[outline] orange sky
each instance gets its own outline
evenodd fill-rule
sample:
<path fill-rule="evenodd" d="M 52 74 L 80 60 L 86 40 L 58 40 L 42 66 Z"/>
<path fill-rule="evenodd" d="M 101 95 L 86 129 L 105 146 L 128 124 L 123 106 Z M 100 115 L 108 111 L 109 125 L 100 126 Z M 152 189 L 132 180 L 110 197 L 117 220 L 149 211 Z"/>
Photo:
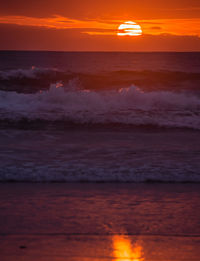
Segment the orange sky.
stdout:
<path fill-rule="evenodd" d="M 121 1 L 113 0 L 103 0 L 99 1 L 91 0 L 56 0 L 58 1 L 41 0 L 36 2 L 25 0 L 8 0 L 1 4 L 0 13 L 0 32 L 1 38 L 0 45 L 0 49 L 6 50 L 10 49 L 19 50 L 48 50 L 71 51 L 200 51 L 200 0 L 170 0 L 166 1 L 156 0 L 140 0 L 142 1 L 126 0 Z M 117 27 L 125 21 L 132 21 L 136 22 L 142 27 L 143 36 L 127 37 L 117 36 Z"/>

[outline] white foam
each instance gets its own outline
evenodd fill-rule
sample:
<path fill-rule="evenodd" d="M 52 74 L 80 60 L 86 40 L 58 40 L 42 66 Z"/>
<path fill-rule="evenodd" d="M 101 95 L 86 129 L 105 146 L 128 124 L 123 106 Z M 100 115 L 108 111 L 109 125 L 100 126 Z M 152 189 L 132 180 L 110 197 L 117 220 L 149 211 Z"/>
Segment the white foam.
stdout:
<path fill-rule="evenodd" d="M 145 182 L 150 181 L 173 182 L 200 182 L 200 177 L 199 173 L 195 168 L 195 166 L 190 166 L 186 164 L 178 164 L 158 166 L 153 166 L 153 164 L 147 164 L 143 166 L 135 168 L 128 166 L 120 166 L 122 167 L 112 165 L 109 169 L 108 166 L 104 164 L 104 166 L 88 166 L 84 164 L 76 162 L 70 163 L 62 163 L 51 165 L 36 165 L 32 164 L 20 166 L 15 165 L 6 166 L 0 170 L 0 181 L 18 181 L 41 182 L 110 182 Z"/>
<path fill-rule="evenodd" d="M 53 71 L 57 71 L 56 69 L 40 68 L 38 68 L 34 66 L 33 66 L 29 69 L 20 69 L 22 68 L 10 70 L 4 71 L 0 71 L 0 78 L 5 80 L 9 80 L 11 78 L 23 78 L 25 77 L 31 79 L 37 78 L 37 75 L 41 73 L 49 73 Z"/>
<path fill-rule="evenodd" d="M 39 92 L 35 94 L 24 94 L 13 92 L 0 91 L 0 120 L 5 119 L 18 121 L 23 118 L 30 120 L 40 119 L 53 121 L 57 120 L 72 121 L 78 123 L 121 123 L 138 125 L 145 124 L 153 124 L 161 126 L 182 127 L 188 127 L 200 129 L 200 97 L 193 95 L 188 95 L 188 93 L 178 93 L 162 91 L 154 92 L 143 92 L 137 87 L 133 85 L 128 88 L 124 88 L 117 91 L 98 91 L 100 92 L 78 89 L 76 80 L 70 82 L 66 87 L 59 83 L 51 85 L 48 91 Z"/>

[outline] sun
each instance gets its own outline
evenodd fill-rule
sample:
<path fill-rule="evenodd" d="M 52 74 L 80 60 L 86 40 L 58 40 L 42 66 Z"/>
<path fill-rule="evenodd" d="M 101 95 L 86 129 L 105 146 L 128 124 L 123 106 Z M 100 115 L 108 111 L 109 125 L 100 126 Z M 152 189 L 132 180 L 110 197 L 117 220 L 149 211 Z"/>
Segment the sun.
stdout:
<path fill-rule="evenodd" d="M 142 30 L 140 25 L 136 23 L 131 21 L 126 21 L 128 22 L 125 22 L 118 27 L 118 31 L 117 35 L 120 36 L 138 36 L 142 35 Z"/>

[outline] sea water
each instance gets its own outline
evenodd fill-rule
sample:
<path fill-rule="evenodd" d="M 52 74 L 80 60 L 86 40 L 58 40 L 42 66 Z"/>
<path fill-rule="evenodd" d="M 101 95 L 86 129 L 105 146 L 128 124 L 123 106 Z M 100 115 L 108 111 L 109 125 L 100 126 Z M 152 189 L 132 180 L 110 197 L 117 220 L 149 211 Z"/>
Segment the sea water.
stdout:
<path fill-rule="evenodd" d="M 7 51 L 0 53 L 0 137 L 1 144 L 0 173 L 0 181 L 34 181 L 97 182 L 144 182 L 148 181 L 177 182 L 200 182 L 200 53 L 130 53 L 54 52 L 23 52 Z"/>

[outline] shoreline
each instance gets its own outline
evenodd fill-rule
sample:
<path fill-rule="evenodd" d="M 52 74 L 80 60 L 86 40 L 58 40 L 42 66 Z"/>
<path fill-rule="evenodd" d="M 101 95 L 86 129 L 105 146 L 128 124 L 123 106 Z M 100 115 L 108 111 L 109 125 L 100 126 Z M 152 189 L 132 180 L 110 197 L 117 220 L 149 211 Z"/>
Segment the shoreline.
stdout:
<path fill-rule="evenodd" d="M 139 253 L 138 260 L 145 261 L 167 261 L 173 260 L 178 261 L 191 260 L 198 261 L 200 253 L 200 227 L 199 223 L 200 215 L 199 207 L 200 197 L 200 184 L 194 184 L 96 184 L 92 183 L 88 184 L 40 183 L 35 184 L 27 183 L 0 183 L 0 260 L 5 261 L 17 260 L 22 261 L 31 261 L 36 259 L 40 261 L 97 261 L 102 260 L 106 261 L 133 260 L 131 255 L 123 257 L 124 250 L 129 249 L 129 253 Z"/>

